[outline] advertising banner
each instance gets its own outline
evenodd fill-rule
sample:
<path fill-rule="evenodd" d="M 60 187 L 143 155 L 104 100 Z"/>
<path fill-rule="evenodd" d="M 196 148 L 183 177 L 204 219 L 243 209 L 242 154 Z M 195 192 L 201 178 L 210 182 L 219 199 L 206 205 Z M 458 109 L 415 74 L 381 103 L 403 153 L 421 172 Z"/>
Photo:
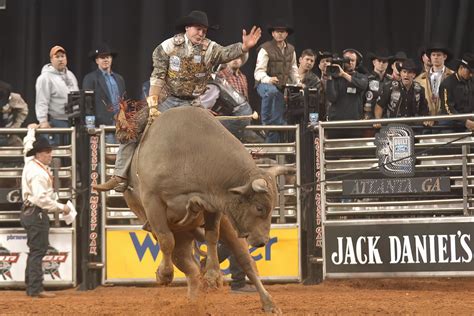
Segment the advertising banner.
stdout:
<path fill-rule="evenodd" d="M 106 230 L 106 280 L 127 280 L 132 281 L 133 279 L 146 280 L 155 280 L 155 274 L 162 257 L 158 243 L 151 234 L 144 231 L 124 228 L 123 230 Z M 250 247 L 249 252 L 256 262 L 261 278 L 281 279 L 298 279 L 300 274 L 299 267 L 300 263 L 299 254 L 298 227 L 285 227 L 283 228 L 272 228 L 270 235 L 270 240 L 265 247 L 259 248 Z M 220 266 L 224 275 L 229 274 L 229 261 L 225 260 Z M 184 278 L 184 274 L 175 267 L 174 279 Z M 202 249 L 205 250 L 205 245 L 201 245 Z"/>
<path fill-rule="evenodd" d="M 347 223 L 334 225 L 329 224 L 325 226 L 325 270 L 328 277 L 340 275 L 344 277 L 374 274 L 401 275 L 474 275 L 474 263 L 473 259 L 474 241 L 472 234 L 474 230 L 474 223 L 465 218 L 463 222 L 444 218 L 438 218 L 423 222 L 419 221 L 403 222 L 374 223 L 366 221 L 362 224 L 351 224 Z"/>
<path fill-rule="evenodd" d="M 49 238 L 50 245 L 46 255 L 43 259 L 44 285 L 65 284 L 73 284 L 73 264 L 72 231 L 65 231 L 50 233 Z M 28 250 L 26 233 L 22 230 L 15 231 L 11 230 L 5 231 L 0 230 L 0 286 L 8 284 L 24 284 L 26 263 L 28 254 Z"/>

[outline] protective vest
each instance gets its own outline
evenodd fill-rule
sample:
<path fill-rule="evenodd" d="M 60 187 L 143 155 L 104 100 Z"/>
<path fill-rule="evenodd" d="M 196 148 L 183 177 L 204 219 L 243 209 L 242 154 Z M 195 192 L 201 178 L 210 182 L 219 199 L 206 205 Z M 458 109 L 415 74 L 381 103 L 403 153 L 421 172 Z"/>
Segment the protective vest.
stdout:
<path fill-rule="evenodd" d="M 216 78 L 208 83 L 215 85 L 219 88 L 219 96 L 215 104 L 212 108 L 212 110 L 220 115 L 232 115 L 237 107 L 245 103 L 246 103 L 246 98 L 229 84 L 227 81 L 219 78 Z"/>
<path fill-rule="evenodd" d="M 166 82 L 169 89 L 170 94 L 179 97 L 196 97 L 202 94 L 206 89 L 206 85 L 209 80 L 212 69 L 212 64 L 206 65 L 205 62 L 205 55 L 210 42 L 208 39 L 204 39 L 202 45 L 195 45 L 195 51 L 187 57 L 186 52 L 184 33 L 174 35 L 173 40 L 174 48 L 169 58 L 168 74 L 166 78 Z"/>

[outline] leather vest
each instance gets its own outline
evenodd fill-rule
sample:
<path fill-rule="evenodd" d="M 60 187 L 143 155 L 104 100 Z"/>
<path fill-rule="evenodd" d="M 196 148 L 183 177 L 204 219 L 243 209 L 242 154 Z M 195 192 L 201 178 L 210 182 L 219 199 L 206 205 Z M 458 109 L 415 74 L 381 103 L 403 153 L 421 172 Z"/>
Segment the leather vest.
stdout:
<path fill-rule="evenodd" d="M 395 80 L 391 82 L 391 92 L 390 97 L 389 110 L 387 114 L 387 118 L 394 117 L 399 117 L 400 111 L 401 106 L 403 101 L 401 97 L 402 95 L 402 90 L 401 83 Z M 409 102 L 413 102 L 414 106 L 413 113 L 415 115 L 419 112 L 421 97 L 422 86 L 417 82 L 413 82 L 414 95 L 413 93 L 414 100 L 406 100 Z M 392 113 L 395 116 L 391 116 Z"/>
<path fill-rule="evenodd" d="M 275 39 L 270 41 L 266 42 L 259 47 L 259 51 L 262 47 L 266 51 L 269 57 L 267 68 L 267 72 L 268 76 L 273 77 L 277 77 L 279 81 L 279 86 L 283 86 L 288 83 L 290 83 L 290 73 L 292 65 L 292 62 L 295 51 L 294 46 L 286 42 L 286 48 L 282 51 L 277 45 Z"/>

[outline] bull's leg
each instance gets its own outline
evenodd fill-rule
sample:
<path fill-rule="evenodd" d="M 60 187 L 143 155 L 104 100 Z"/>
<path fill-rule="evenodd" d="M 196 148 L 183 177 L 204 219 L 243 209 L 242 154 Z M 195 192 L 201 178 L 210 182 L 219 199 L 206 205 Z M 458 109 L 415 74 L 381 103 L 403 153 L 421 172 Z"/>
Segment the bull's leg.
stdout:
<path fill-rule="evenodd" d="M 158 284 L 167 285 L 171 283 L 173 279 L 173 272 L 172 253 L 175 246 L 175 240 L 173 234 L 169 228 L 166 213 L 166 207 L 160 198 L 155 195 L 149 194 L 141 199 L 143 203 L 148 220 L 159 244 L 163 257 L 158 268 L 156 276 Z"/>
<path fill-rule="evenodd" d="M 175 235 L 175 239 L 176 243 L 175 248 L 173 252 L 173 261 L 175 264 L 186 276 L 188 288 L 188 297 L 192 300 L 196 300 L 198 296 L 201 282 L 200 279 L 200 271 L 199 266 L 196 260 L 193 255 L 193 247 L 194 237 L 192 233 L 188 232 L 180 232 Z"/>
<path fill-rule="evenodd" d="M 235 230 L 227 217 L 223 216 L 220 222 L 220 238 L 230 249 L 234 255 L 237 261 L 247 275 L 249 279 L 256 287 L 261 299 L 263 310 L 268 313 L 274 313 L 281 314 L 281 310 L 275 304 L 271 296 L 264 287 L 258 275 L 258 271 L 255 262 L 250 255 L 248 249 L 248 245 L 245 239 L 239 238 Z"/>
<path fill-rule="evenodd" d="M 222 276 L 220 270 L 218 257 L 217 252 L 217 244 L 219 240 L 219 235 L 220 221 L 223 213 L 204 213 L 205 221 L 205 238 L 207 246 L 207 256 L 205 270 L 204 279 L 207 285 L 211 288 L 216 288 L 222 286 L 223 281 Z"/>

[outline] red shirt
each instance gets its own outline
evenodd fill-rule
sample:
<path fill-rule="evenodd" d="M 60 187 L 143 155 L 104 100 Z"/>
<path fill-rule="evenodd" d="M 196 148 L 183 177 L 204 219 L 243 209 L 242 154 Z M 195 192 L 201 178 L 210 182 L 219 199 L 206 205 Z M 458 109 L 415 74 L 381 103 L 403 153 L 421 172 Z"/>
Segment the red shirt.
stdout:
<path fill-rule="evenodd" d="M 246 76 L 239 70 L 238 70 L 234 73 L 230 67 L 227 67 L 220 71 L 219 70 L 218 76 L 224 79 L 235 89 L 240 93 L 243 94 L 248 100 L 248 85 Z"/>

